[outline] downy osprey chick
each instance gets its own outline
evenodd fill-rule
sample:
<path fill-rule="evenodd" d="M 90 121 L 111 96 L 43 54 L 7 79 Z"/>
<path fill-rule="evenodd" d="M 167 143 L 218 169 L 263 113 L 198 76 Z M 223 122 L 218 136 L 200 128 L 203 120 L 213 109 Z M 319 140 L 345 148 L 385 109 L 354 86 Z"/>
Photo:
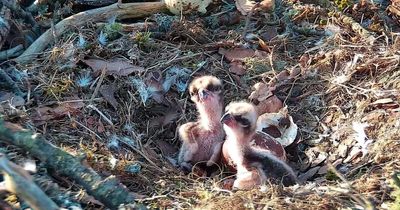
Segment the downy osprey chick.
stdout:
<path fill-rule="evenodd" d="M 286 186 L 296 184 L 297 182 L 297 177 L 289 165 L 284 161 L 280 159 L 269 150 L 258 148 L 251 145 L 251 142 L 254 138 L 256 134 L 256 130 L 257 112 L 252 104 L 245 102 L 234 102 L 227 105 L 225 113 L 221 119 L 226 135 L 226 139 L 223 145 L 223 156 L 228 157 L 237 168 L 236 179 L 233 185 L 234 188 L 243 189 L 247 189 L 252 188 L 261 184 L 268 180 L 275 183 L 282 183 Z"/>
<path fill-rule="evenodd" d="M 189 122 L 179 127 L 179 135 L 182 145 L 179 152 L 178 163 L 183 169 L 190 171 L 194 164 L 203 161 L 207 161 L 207 166 L 210 166 L 219 161 L 223 142 L 225 134 L 220 121 L 223 111 L 223 105 L 222 82 L 217 78 L 213 76 L 204 76 L 194 79 L 189 86 L 189 92 L 192 100 L 196 105 L 199 116 L 197 122 Z"/>

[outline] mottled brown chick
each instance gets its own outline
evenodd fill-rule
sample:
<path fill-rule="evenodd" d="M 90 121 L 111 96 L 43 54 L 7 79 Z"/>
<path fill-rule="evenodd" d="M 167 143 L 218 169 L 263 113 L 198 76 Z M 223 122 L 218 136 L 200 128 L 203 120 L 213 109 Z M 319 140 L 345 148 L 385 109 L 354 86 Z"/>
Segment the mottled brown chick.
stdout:
<path fill-rule="evenodd" d="M 237 169 L 236 178 L 233 185 L 234 188 L 243 189 L 249 189 L 268 181 L 276 183 L 282 183 L 286 186 L 296 184 L 297 182 L 297 177 L 289 165 L 278 157 L 271 151 L 267 149 L 253 146 L 252 141 L 256 134 L 256 129 L 257 113 L 254 106 L 252 104 L 245 102 L 233 102 L 226 107 L 224 116 L 221 119 L 226 135 L 226 139 L 223 145 L 223 156 L 229 159 L 236 168 Z"/>
<path fill-rule="evenodd" d="M 197 122 L 189 122 L 179 127 L 179 136 L 182 143 L 178 157 L 178 163 L 182 169 L 190 171 L 194 164 L 199 162 L 206 161 L 208 167 L 219 161 L 221 151 L 224 138 L 225 135 L 220 121 L 223 111 L 223 105 L 222 82 L 217 78 L 213 76 L 202 76 L 193 80 L 189 86 L 189 92 L 192 100 L 196 105 L 199 116 Z"/>

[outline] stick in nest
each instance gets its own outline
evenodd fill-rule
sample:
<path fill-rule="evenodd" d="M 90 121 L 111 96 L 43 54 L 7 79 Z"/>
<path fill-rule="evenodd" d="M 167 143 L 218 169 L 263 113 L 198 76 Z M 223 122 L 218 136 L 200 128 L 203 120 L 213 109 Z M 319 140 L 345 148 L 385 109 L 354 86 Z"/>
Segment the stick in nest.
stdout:
<path fill-rule="evenodd" d="M 44 33 L 33 43 L 32 43 L 24 53 L 15 59 L 16 62 L 23 64 L 27 63 L 34 59 L 36 55 L 42 52 L 53 41 L 55 37 L 59 37 L 64 33 L 73 28 L 76 28 L 86 24 L 89 22 L 94 22 L 105 21 L 111 17 L 116 16 L 120 19 L 135 18 L 147 16 L 159 12 L 161 12 L 166 9 L 164 2 L 146 2 L 144 3 L 129 3 L 123 4 L 122 3 L 123 7 L 119 6 L 118 3 L 108 6 L 100 8 L 89 10 L 76 14 L 64 19 L 58 23 L 52 28 L 48 30 Z M 54 30 L 55 36 L 52 35 Z"/>
<path fill-rule="evenodd" d="M 22 198 L 26 202 L 27 202 L 30 207 L 36 210 L 44 209 L 55 210 L 60 208 L 33 182 L 32 178 L 24 169 L 17 165 L 7 159 L 5 155 L 0 153 L 0 170 L 4 175 L 6 185 L 6 189 Z"/>
<path fill-rule="evenodd" d="M 113 176 L 105 177 L 107 178 L 102 177 L 91 168 L 84 166 L 78 159 L 61 149 L 56 147 L 37 135 L 23 129 L 17 125 L 0 120 L 0 141 L 15 145 L 29 152 L 35 157 L 45 163 L 47 167 L 54 169 L 60 174 L 68 177 L 84 188 L 88 193 L 108 207 L 115 210 L 120 205 L 126 203 L 135 204 L 136 208 L 142 208 L 142 205 L 135 203 L 135 196 Z"/>

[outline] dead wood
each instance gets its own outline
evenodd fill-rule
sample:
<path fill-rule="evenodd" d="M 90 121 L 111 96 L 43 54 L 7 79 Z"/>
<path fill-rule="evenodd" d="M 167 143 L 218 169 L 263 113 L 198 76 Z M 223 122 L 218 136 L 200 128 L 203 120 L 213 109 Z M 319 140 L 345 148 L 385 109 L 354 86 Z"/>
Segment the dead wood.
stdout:
<path fill-rule="evenodd" d="M 117 2 L 117 0 L 73 0 L 74 4 L 89 6 L 100 7 L 104 6 L 108 6 L 109 5 Z"/>
<path fill-rule="evenodd" d="M 4 50 L 5 51 L 0 51 L 0 60 L 8 60 L 8 59 L 16 57 L 22 54 L 23 52 L 23 45 L 21 44 L 19 45 L 18 45 L 10 49 Z"/>
<path fill-rule="evenodd" d="M 0 85 L 1 89 L 6 90 L 10 90 L 14 93 L 20 96 L 23 96 L 23 94 L 22 92 L 16 83 L 4 70 L 0 68 Z"/>
<path fill-rule="evenodd" d="M 23 54 L 16 59 L 17 62 L 23 64 L 28 62 L 32 60 L 37 54 L 42 52 L 55 38 L 61 36 L 65 32 L 72 28 L 76 28 L 89 22 L 94 22 L 105 21 L 115 16 L 118 19 L 137 18 L 147 16 L 159 12 L 161 12 L 167 8 L 163 2 L 147 2 L 145 3 L 129 3 L 118 5 L 118 3 L 113 4 L 109 6 L 104 7 L 81 12 L 75 15 L 73 15 L 61 21 L 53 27 L 55 29 L 50 29 L 44 33 L 33 43 L 28 48 Z M 55 30 L 54 34 L 53 30 Z"/>
<path fill-rule="evenodd" d="M 36 21 L 33 17 L 31 13 L 27 12 L 18 5 L 15 1 L 1 0 L 2 4 L 11 10 L 14 14 L 15 15 L 24 18 L 24 20 L 28 23 L 32 25 L 33 31 L 38 32 L 39 27 Z"/>
<path fill-rule="evenodd" d="M 115 210 L 120 204 L 129 203 L 135 204 L 135 196 L 127 190 L 126 186 L 122 185 L 114 176 L 111 176 L 104 178 L 99 175 L 92 169 L 83 165 L 78 159 L 61 149 L 56 147 L 37 135 L 25 130 L 14 124 L 8 123 L 0 119 L 0 140 L 10 144 L 13 144 L 29 152 L 33 156 L 39 159 L 48 167 L 53 169 L 60 174 L 68 177 L 80 185 L 91 195 L 108 207 Z M 136 204 L 137 209 L 141 207 L 141 205 Z"/>
<path fill-rule="evenodd" d="M 6 189 L 11 192 L 22 198 L 32 209 L 38 209 L 36 210 L 44 209 L 55 210 L 60 208 L 33 182 L 32 178 L 24 169 L 19 166 L 8 160 L 4 154 L 0 154 L 0 171 L 3 173 L 6 185 Z"/>
<path fill-rule="evenodd" d="M 352 18 L 342 13 L 338 12 L 337 11 L 334 15 L 338 20 L 349 26 L 350 26 L 351 29 L 363 38 L 370 44 L 372 45 L 374 41 L 374 36 L 367 30 Z"/>
<path fill-rule="evenodd" d="M 10 31 L 10 21 L 9 23 L 11 16 L 10 9 L 6 8 L 8 7 L 3 6 L 0 10 L 0 17 L 2 17 L 2 21 L 0 23 L 0 49 L 1 49 Z"/>

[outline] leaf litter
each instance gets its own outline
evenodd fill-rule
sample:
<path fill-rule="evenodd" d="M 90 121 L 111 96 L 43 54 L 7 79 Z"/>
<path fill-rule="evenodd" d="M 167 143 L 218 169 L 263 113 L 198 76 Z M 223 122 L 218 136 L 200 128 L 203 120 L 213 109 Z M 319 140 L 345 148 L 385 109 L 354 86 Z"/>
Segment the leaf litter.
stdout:
<path fill-rule="evenodd" d="M 146 36 L 147 31 L 134 31 L 128 35 L 123 34 L 114 40 L 107 38 L 107 32 L 93 26 L 86 26 L 82 29 L 74 29 L 73 45 L 69 35 L 56 40 L 56 46 L 68 46 L 59 54 L 41 54 L 33 64 L 24 67 L 30 84 L 20 82 L 21 89 L 29 93 L 23 105 L 13 107 L 29 116 L 16 118 L 4 113 L 5 119 L 17 120 L 22 124 L 33 122 L 33 128 L 46 133 L 54 144 L 76 153 L 84 146 L 91 152 L 87 160 L 94 170 L 114 175 L 132 191 L 146 195 L 148 199 L 143 203 L 159 208 L 183 208 L 220 209 L 250 207 L 259 209 L 267 207 L 277 209 L 336 209 L 365 208 L 369 205 L 380 207 L 390 206 L 393 200 L 389 181 L 393 172 L 399 171 L 398 160 L 399 146 L 397 142 L 399 130 L 398 100 L 400 84 L 397 80 L 398 75 L 398 36 L 389 29 L 395 29 L 395 22 L 383 12 L 386 8 L 379 10 L 366 4 L 361 7 L 365 12 L 364 18 L 351 6 L 340 12 L 329 7 L 322 7 L 301 3 L 284 2 L 276 5 L 276 17 L 261 9 L 246 17 L 235 14 L 238 19 L 228 26 L 220 25 L 219 15 L 234 15 L 229 7 L 223 7 L 206 21 L 199 17 L 181 19 L 161 14 L 157 18 L 159 22 L 170 22 L 169 26 Z M 216 178 L 195 178 L 181 175 L 170 163 L 174 162 L 179 146 L 175 128 L 182 123 L 196 119 L 196 111 L 187 94 L 187 85 L 194 76 L 211 74 L 223 79 L 225 103 L 246 98 L 255 104 L 260 115 L 277 114 L 283 107 L 287 107 L 288 114 L 280 124 L 275 121 L 268 123 L 270 134 L 277 138 L 290 131 L 287 149 L 289 162 L 306 183 L 302 186 L 279 188 L 273 185 L 267 185 L 267 189 L 235 192 L 218 190 L 225 186 Z M 72 86 L 61 94 L 56 95 L 48 94 L 44 89 L 61 78 L 72 81 Z M 103 125 L 103 119 L 98 113 L 84 108 L 88 100 L 95 105 L 102 114 L 113 120 L 114 126 Z M 252 59 L 262 59 L 269 67 L 255 72 L 247 62 Z M 76 65 L 71 68 L 61 67 L 60 59 L 82 60 L 83 65 Z M 292 122 L 297 126 L 297 135 L 305 141 L 293 141 L 294 133 Z M 91 79 L 84 78 L 87 65 L 93 70 Z M 98 83 L 102 98 L 92 98 Z M 89 205 L 101 205 L 86 198 L 79 201 Z M 365 39 L 371 35 L 375 38 L 373 46 Z M 248 19 L 248 26 L 244 27 L 239 22 Z M 381 24 L 379 35 L 375 34 L 376 26 Z M 106 71 L 105 77 L 100 80 L 99 73 Z M 162 112 L 155 110 L 155 106 L 162 106 Z M 391 6 L 387 11 L 396 17 Z M 154 194 L 163 196 L 153 199 Z M 82 190 L 77 188 L 65 192 Z M 370 14 L 379 14 L 374 18 Z M 180 104 L 178 112 L 176 102 Z M 334 168 L 327 167 L 331 163 Z"/>

